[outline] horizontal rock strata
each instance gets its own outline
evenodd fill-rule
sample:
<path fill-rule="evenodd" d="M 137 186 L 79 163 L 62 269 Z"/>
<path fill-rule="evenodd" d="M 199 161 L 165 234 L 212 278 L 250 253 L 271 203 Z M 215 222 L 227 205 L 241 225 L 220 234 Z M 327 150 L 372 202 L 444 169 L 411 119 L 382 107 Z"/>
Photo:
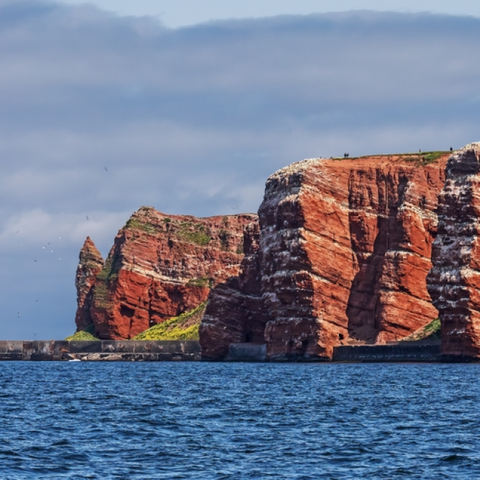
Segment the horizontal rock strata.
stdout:
<path fill-rule="evenodd" d="M 255 305 L 254 312 L 261 311 L 257 325 L 265 327 L 263 334 L 267 347 L 267 357 L 271 359 L 331 359 L 334 345 L 350 343 L 383 343 L 405 337 L 428 323 L 437 316 L 426 287 L 426 276 L 431 267 L 431 247 L 437 226 L 436 208 L 438 195 L 444 183 L 444 169 L 449 154 L 442 154 L 430 164 L 420 156 L 382 156 L 343 160 L 317 159 L 303 161 L 278 171 L 267 180 L 264 199 L 259 211 L 260 232 L 258 249 L 250 254 L 249 265 L 256 265 L 256 269 L 244 268 L 239 277 L 212 290 L 203 328 L 215 340 L 216 348 L 209 347 L 201 351 L 209 358 L 222 358 L 228 347 L 227 342 L 253 341 L 247 321 L 252 312 L 244 305 Z M 243 287 L 248 282 L 256 287 L 248 291 Z M 201 337 L 202 349 L 207 342 Z"/>

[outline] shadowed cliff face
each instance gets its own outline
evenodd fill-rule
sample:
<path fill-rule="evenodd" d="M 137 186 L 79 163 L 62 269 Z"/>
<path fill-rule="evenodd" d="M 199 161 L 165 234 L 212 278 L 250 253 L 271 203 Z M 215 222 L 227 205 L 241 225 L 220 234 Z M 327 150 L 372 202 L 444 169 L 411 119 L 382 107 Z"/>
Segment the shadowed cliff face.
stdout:
<path fill-rule="evenodd" d="M 264 343 L 264 334 L 266 318 L 261 295 L 259 241 L 259 231 L 258 222 L 248 224 L 245 230 L 244 250 L 245 256 L 241 262 L 239 275 L 230 278 L 213 289 L 210 296 L 206 311 L 199 328 L 200 342 L 202 346 L 202 354 L 205 358 L 220 359 L 227 355 L 229 344 L 247 342 Z"/>
<path fill-rule="evenodd" d="M 438 212 L 439 218 L 438 235 L 434 243 L 432 257 L 433 267 L 428 278 L 428 288 L 434 304 L 438 309 L 441 322 L 442 354 L 453 357 L 480 357 L 480 221 L 480 143 L 473 143 L 454 153 L 448 161 L 445 186 L 440 194 Z"/>
<path fill-rule="evenodd" d="M 84 255 L 80 257 L 77 278 L 87 271 L 88 281 L 84 281 L 85 287 L 78 295 L 77 328 L 81 329 L 93 322 L 98 338 L 109 339 L 128 339 L 158 323 L 192 309 L 206 300 L 212 287 L 239 273 L 239 265 L 243 258 L 244 227 L 258 218 L 250 214 L 201 218 L 189 216 L 165 215 L 149 207 L 141 207 L 128 221 L 115 238 L 115 242 L 104 264 L 99 254 L 94 268 L 87 269 Z M 88 252 L 95 248 L 88 238 Z M 81 293 L 89 287 L 88 294 Z"/>
<path fill-rule="evenodd" d="M 103 268 L 104 264 L 103 258 L 91 239 L 87 237 L 81 250 L 79 256 L 79 263 L 77 268 L 75 284 L 77 291 L 77 304 L 78 306 L 75 319 L 77 330 L 82 330 L 93 323 L 90 312 L 90 307 L 92 302 L 93 290 L 96 277 Z"/>
<path fill-rule="evenodd" d="M 210 342 L 201 338 L 204 356 L 218 359 L 227 352 L 228 343 L 252 341 L 245 328 L 247 315 L 238 305 L 254 298 L 255 309 L 263 312 L 257 325 L 265 325 L 264 338 L 269 359 L 330 359 L 334 345 L 345 343 L 382 343 L 403 338 L 436 318 L 438 312 L 432 305 L 426 286 L 426 276 L 431 267 L 431 247 L 436 231 L 437 218 L 435 213 L 438 195 L 444 183 L 444 167 L 449 154 L 442 154 L 429 165 L 419 156 L 382 156 L 343 160 L 315 159 L 297 163 L 278 171 L 267 180 L 264 200 L 259 210 L 259 247 L 248 262 L 258 268 L 242 269 L 239 277 L 230 281 L 227 294 L 224 285 L 212 290 L 206 316 L 209 335 L 215 337 L 216 349 L 210 348 Z M 247 294 L 242 286 L 254 278 L 257 290 Z M 234 303 L 220 300 L 227 297 L 243 299 Z M 235 327 L 227 322 L 235 310 Z"/>

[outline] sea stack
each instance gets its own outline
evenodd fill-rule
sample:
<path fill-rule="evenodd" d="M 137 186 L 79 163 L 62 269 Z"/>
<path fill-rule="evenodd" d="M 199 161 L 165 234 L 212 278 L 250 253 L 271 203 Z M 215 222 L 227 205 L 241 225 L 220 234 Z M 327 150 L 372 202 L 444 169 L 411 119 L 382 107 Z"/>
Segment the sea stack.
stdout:
<path fill-rule="evenodd" d="M 81 249 L 79 256 L 79 262 L 76 273 L 75 285 L 77 292 L 77 309 L 75 319 L 76 326 L 78 331 L 82 330 L 92 324 L 92 320 L 90 310 L 93 294 L 93 289 L 97 276 L 104 266 L 104 261 L 99 251 L 91 239 L 87 237 Z"/>
<path fill-rule="evenodd" d="M 439 196 L 438 216 L 439 220 L 437 237 L 434 243 L 432 256 L 433 268 L 428 277 L 428 289 L 439 314 L 441 322 L 442 355 L 454 359 L 480 358 L 480 174 L 480 142 L 467 145 L 450 156 L 446 169 L 446 183 Z"/>

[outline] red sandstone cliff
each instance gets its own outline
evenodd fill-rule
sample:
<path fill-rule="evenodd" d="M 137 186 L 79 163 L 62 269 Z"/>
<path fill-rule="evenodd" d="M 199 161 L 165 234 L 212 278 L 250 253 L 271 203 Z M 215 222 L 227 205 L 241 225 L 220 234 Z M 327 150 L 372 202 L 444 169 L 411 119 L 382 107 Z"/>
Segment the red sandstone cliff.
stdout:
<path fill-rule="evenodd" d="M 77 330 L 82 330 L 92 323 L 90 309 L 93 293 L 93 288 L 97 274 L 103 269 L 104 261 L 100 253 L 91 239 L 87 237 L 81 250 L 79 256 L 79 263 L 77 268 L 75 284 L 77 291 L 77 304 L 78 306 L 75 319 Z"/>
<path fill-rule="evenodd" d="M 205 317 L 200 330 L 203 355 L 208 358 L 223 358 L 231 342 L 260 341 L 262 328 L 268 358 L 273 359 L 303 358 L 308 359 L 331 358 L 333 346 L 347 342 L 382 343 L 403 338 L 437 317 L 437 311 L 432 305 L 426 286 L 426 276 L 431 267 L 431 248 L 437 225 L 436 209 L 438 195 L 444 183 L 444 169 L 448 154 L 443 154 L 434 163 L 426 165 L 421 156 L 382 156 L 343 160 L 315 159 L 297 163 L 278 171 L 267 180 L 264 200 L 259 210 L 260 233 L 258 250 L 248 254 L 239 276 L 218 287 L 211 292 Z"/>
<path fill-rule="evenodd" d="M 438 235 L 434 243 L 432 258 L 433 266 L 428 278 L 428 288 L 434 304 L 438 309 L 441 322 L 442 354 L 452 357 L 480 357 L 480 142 L 468 145 L 452 155 L 447 164 L 445 185 L 440 195 L 438 212 L 439 218 Z"/>
<path fill-rule="evenodd" d="M 94 269 L 88 266 L 86 253 L 81 254 L 77 273 L 78 307 L 76 319 L 78 330 L 93 323 L 97 337 L 107 339 L 128 339 L 164 320 L 196 307 L 206 299 L 212 287 L 238 274 L 243 255 L 244 227 L 257 219 L 256 215 L 249 214 L 198 218 L 191 216 L 165 215 L 149 207 L 141 207 L 129 220 L 116 236 L 114 244 L 100 272 L 97 267 L 102 258 L 89 239 L 82 250 L 90 252 L 88 258 L 96 257 Z M 82 284 L 78 278 L 85 278 Z"/>
<path fill-rule="evenodd" d="M 447 164 L 448 153 L 441 155 L 431 163 L 420 155 L 392 155 L 340 160 L 330 159 L 306 160 L 280 170 L 268 179 L 258 221 L 254 214 L 200 219 L 188 216 L 168 216 L 143 206 L 119 232 L 105 264 L 89 237 L 82 248 L 76 281 L 78 295 L 77 326 L 80 330 L 92 324 L 100 338 L 130 338 L 154 324 L 197 306 L 208 297 L 209 301 L 200 329 L 202 356 L 212 359 L 224 359 L 231 343 L 266 343 L 268 359 L 330 359 L 334 345 L 349 343 L 381 343 L 402 339 L 427 324 L 439 314 L 442 322 L 442 352 L 453 357 L 480 357 L 480 256 L 478 249 L 480 206 L 479 198 L 480 144 L 472 144 L 452 155 Z"/>

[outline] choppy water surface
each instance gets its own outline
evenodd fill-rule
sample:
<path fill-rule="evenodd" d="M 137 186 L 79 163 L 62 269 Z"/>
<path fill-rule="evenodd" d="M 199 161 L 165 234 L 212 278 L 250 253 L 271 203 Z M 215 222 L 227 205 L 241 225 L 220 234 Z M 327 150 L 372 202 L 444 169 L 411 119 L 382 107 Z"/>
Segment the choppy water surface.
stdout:
<path fill-rule="evenodd" d="M 274 364 L 144 363 L 80 363 L 0 362 L 0 477 L 6 479 L 375 479 L 417 478 L 428 479 L 480 479 L 480 365 L 393 364 Z"/>

